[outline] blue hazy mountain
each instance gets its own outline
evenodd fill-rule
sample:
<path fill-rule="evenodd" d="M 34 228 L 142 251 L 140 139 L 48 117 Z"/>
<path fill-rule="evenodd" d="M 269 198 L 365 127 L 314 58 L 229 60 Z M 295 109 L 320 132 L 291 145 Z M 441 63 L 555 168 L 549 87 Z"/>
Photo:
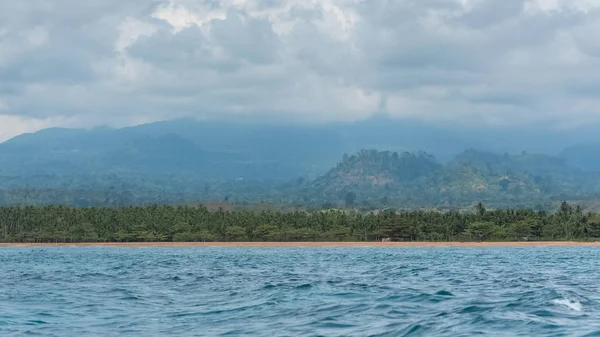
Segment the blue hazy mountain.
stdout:
<path fill-rule="evenodd" d="M 364 121 L 315 125 L 279 122 L 171 120 L 118 129 L 98 128 L 89 130 L 54 128 L 19 136 L 0 144 L 0 204 L 25 204 L 114 205 L 148 203 L 181 203 L 202 200 L 233 200 L 237 203 L 269 203 L 291 205 L 340 205 L 348 195 L 354 195 L 361 205 L 401 205 L 405 207 L 439 206 L 460 208 L 480 200 L 501 207 L 545 205 L 554 201 L 588 198 L 600 193 L 599 167 L 591 158 L 598 146 L 570 146 L 562 141 L 567 138 L 575 144 L 592 139 L 541 129 L 504 129 L 458 128 L 452 126 L 376 117 Z"/>
<path fill-rule="evenodd" d="M 600 171 L 600 143 L 585 143 L 567 147 L 560 153 L 560 157 L 580 168 L 587 171 Z"/>
<path fill-rule="evenodd" d="M 433 155 L 441 162 L 449 161 L 468 147 L 499 153 L 527 150 L 557 153 L 562 150 L 560 137 L 552 137 L 551 131 L 524 129 L 504 129 L 458 128 L 448 125 L 427 123 L 411 120 L 398 120 L 377 116 L 371 119 L 355 122 L 342 122 L 316 125 L 279 122 L 261 122 L 203 121 L 184 119 L 158 122 L 120 129 L 100 128 L 89 130 L 54 128 L 18 136 L 0 145 L 0 175 L 102 173 L 157 173 L 170 174 L 187 173 L 200 175 L 212 179 L 288 179 L 300 176 L 317 176 L 335 165 L 341 154 L 357 152 L 364 148 L 403 152 L 424 151 Z M 579 163 L 587 157 L 570 149 L 562 158 Z M 563 165 L 553 159 L 539 158 L 550 162 L 539 162 L 540 169 Z M 529 156 L 521 158 L 514 157 L 512 165 L 517 165 L 520 160 L 538 161 Z M 490 158 L 491 165 L 500 159 Z"/>

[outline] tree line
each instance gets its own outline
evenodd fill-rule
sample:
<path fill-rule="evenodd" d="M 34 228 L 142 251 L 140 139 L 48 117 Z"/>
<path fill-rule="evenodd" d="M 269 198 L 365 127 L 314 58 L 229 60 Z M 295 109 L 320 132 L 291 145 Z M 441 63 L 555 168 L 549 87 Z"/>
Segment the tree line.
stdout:
<path fill-rule="evenodd" d="M 474 212 L 463 213 L 456 211 L 445 212 L 427 211 L 399 212 L 392 210 L 363 214 L 341 210 L 280 212 L 268 210 L 260 211 L 225 211 L 221 209 L 212 212 L 203 206 L 184 206 L 164 205 L 78 208 L 63 206 L 0 207 L 0 242 L 15 243 L 22 242 L 43 243 L 108 242 L 153 242 L 216 241 L 220 242 L 265 241 L 376 241 L 386 237 L 394 241 L 512 241 L 535 240 L 593 240 L 600 237 L 600 215 L 583 212 L 582 208 L 563 203 L 556 212 L 550 213 L 523 209 L 489 210 L 479 203 Z"/>

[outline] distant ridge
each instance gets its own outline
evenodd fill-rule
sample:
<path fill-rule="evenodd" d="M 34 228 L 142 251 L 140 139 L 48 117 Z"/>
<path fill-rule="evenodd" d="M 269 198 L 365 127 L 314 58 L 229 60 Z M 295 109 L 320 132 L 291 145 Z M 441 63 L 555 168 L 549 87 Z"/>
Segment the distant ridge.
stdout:
<path fill-rule="evenodd" d="M 582 169 L 588 171 L 600 171 L 600 143 L 587 143 L 571 146 L 566 148 L 560 153 L 560 157 Z"/>
<path fill-rule="evenodd" d="M 94 204 L 98 200 L 119 204 L 155 201 L 176 202 L 229 199 L 242 203 L 262 202 L 320 206 L 327 203 L 346 207 L 346 198 L 362 205 L 402 205 L 407 207 L 436 206 L 460 207 L 483 200 L 499 205 L 516 206 L 542 204 L 563 199 L 586 199 L 600 193 L 600 164 L 597 160 L 600 147 L 595 144 L 569 147 L 558 156 L 526 151 L 494 151 L 485 143 L 496 136 L 485 137 L 479 132 L 467 133 L 421 122 L 391 119 L 380 116 L 362 121 L 313 125 L 304 124 L 250 123 L 210 120 L 181 119 L 157 122 L 119 129 L 97 128 L 88 130 L 55 128 L 18 136 L 0 145 L 0 192 L 5 194 L 0 204 L 51 203 L 58 200 L 67 204 Z"/>

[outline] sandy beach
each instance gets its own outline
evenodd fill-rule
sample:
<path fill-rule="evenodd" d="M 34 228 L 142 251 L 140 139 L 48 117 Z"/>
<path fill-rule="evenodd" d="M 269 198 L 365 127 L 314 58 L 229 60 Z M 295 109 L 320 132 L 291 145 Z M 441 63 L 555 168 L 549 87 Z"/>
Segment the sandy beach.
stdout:
<path fill-rule="evenodd" d="M 142 242 L 120 243 L 0 243 L 0 247 L 129 247 L 133 248 L 140 247 L 260 247 L 358 247 L 388 247 L 392 248 L 413 247 L 538 247 L 561 246 L 600 246 L 600 242 L 584 242 L 562 241 L 543 242 L 538 242 Z"/>

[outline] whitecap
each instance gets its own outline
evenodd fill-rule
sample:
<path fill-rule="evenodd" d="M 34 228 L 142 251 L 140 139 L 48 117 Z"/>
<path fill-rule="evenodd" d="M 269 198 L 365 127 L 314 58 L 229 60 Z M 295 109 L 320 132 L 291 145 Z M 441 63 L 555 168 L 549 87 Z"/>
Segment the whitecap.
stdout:
<path fill-rule="evenodd" d="M 575 311 L 579 311 L 578 312 L 582 311 L 582 305 L 579 301 L 563 298 L 559 299 L 556 299 L 551 302 L 554 304 L 563 306 Z"/>

